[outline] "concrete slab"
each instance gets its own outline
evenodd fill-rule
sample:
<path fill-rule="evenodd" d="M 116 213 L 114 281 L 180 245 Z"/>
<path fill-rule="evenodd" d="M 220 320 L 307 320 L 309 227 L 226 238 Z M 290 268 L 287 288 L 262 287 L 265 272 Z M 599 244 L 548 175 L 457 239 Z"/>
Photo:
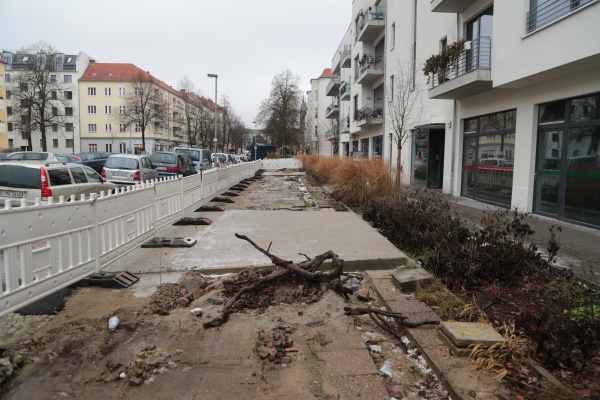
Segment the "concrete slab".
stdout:
<path fill-rule="evenodd" d="M 422 287 L 430 285 L 435 281 L 432 275 L 424 269 L 420 267 L 407 267 L 405 268 L 400 268 L 392 273 L 392 280 L 404 293 L 415 292 L 417 285 Z"/>
<path fill-rule="evenodd" d="M 120 271 L 125 270 L 136 273 L 193 269 L 201 270 L 245 268 L 251 266 L 268 266 L 272 264 L 267 257 L 255 249 L 247 242 L 235 237 L 235 233 L 246 235 L 264 249 L 271 247 L 270 251 L 281 258 L 298 262 L 306 259 L 298 253 L 305 253 L 312 258 L 331 249 L 344 260 L 344 270 L 365 269 L 402 262 L 408 258 L 378 232 L 354 213 L 327 213 L 313 212 L 293 213 L 281 211 L 228 210 L 222 213 L 211 213 L 212 224 L 208 226 L 185 226 L 169 227 L 159 233 L 164 237 L 190 237 L 198 240 L 194 248 L 180 248 L 136 249 L 115 262 L 105 270 L 110 271 Z"/>
<path fill-rule="evenodd" d="M 136 284 L 132 285 L 129 289 L 133 292 L 134 297 L 141 298 L 150 297 L 154 293 L 155 293 L 159 285 L 163 283 L 177 283 L 180 278 L 181 278 L 182 274 L 180 271 L 175 273 L 151 274 L 147 274 L 141 275 L 139 280 Z"/>
<path fill-rule="evenodd" d="M 448 321 L 441 324 L 441 330 L 450 341 L 456 346 L 460 348 L 467 348 L 468 346 L 480 343 L 486 346 L 490 346 L 494 344 L 504 342 L 504 338 L 489 324 L 484 323 L 464 322 L 452 322 Z"/>

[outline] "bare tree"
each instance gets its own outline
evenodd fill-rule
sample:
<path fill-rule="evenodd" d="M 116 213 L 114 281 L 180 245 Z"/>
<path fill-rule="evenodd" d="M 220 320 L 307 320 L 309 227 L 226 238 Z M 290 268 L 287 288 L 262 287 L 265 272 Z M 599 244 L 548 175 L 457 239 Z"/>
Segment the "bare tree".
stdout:
<path fill-rule="evenodd" d="M 388 106 L 387 110 L 386 123 L 393 132 L 393 137 L 397 147 L 397 157 L 396 164 L 397 172 L 396 176 L 399 183 L 400 182 L 402 169 L 401 158 L 402 150 L 408 139 L 412 137 L 417 126 L 427 123 L 426 108 L 422 96 L 424 92 L 420 85 L 412 80 L 411 67 L 402 63 L 398 63 L 398 67 L 393 76 L 393 81 L 388 90 L 388 94 L 387 98 Z"/>
<path fill-rule="evenodd" d="M 67 90 L 72 91 L 74 87 L 57 79 L 57 71 L 62 71 L 62 66 L 64 54 L 58 51 L 53 47 L 43 42 L 41 42 L 20 50 L 18 54 L 24 55 L 19 58 L 21 70 L 13 74 L 14 78 L 10 81 L 13 100 L 13 114 L 15 118 L 15 125 L 21 132 L 24 138 L 28 139 L 28 145 L 32 150 L 32 131 L 41 131 L 41 146 L 43 151 L 47 151 L 47 134 L 50 130 L 58 132 L 59 128 L 64 128 L 66 123 L 65 109 L 69 108 L 68 100 L 63 93 Z"/>
<path fill-rule="evenodd" d="M 145 141 L 146 130 L 151 127 L 157 128 L 165 125 L 168 119 L 168 105 L 161 94 L 158 83 L 150 74 L 140 71 L 130 84 L 129 94 L 125 99 L 125 112 L 119 115 L 121 122 L 127 126 L 132 124 L 142 135 L 142 151 L 146 150 Z"/>
<path fill-rule="evenodd" d="M 302 104 L 303 96 L 299 87 L 300 77 L 292 75 L 291 71 L 287 70 L 275 76 L 271 84 L 270 97 L 262 101 L 259 110 L 256 121 L 264 127 L 264 132 L 271 137 L 271 142 L 284 148 L 292 142 L 296 136 L 292 133 L 300 127 L 300 115 Z"/>
<path fill-rule="evenodd" d="M 195 122 L 201 107 L 199 98 L 194 92 L 194 85 L 188 75 L 186 75 L 179 81 L 179 88 L 183 101 L 183 111 L 181 114 L 179 123 L 183 134 L 189 146 L 195 146 L 198 144 L 199 134 L 198 128 Z"/>

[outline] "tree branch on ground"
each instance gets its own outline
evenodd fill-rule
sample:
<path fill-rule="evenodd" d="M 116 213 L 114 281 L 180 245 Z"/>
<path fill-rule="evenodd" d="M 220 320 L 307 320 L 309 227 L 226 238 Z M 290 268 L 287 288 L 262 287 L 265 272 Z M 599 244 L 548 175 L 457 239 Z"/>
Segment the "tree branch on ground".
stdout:
<path fill-rule="evenodd" d="M 236 233 L 235 236 L 240 239 L 245 240 L 259 251 L 267 256 L 276 265 L 285 269 L 273 272 L 240 289 L 234 296 L 227 301 L 218 317 L 203 324 L 204 328 L 219 327 L 227 321 L 232 307 L 241 297 L 244 294 L 258 289 L 263 285 L 289 275 L 297 275 L 311 282 L 330 282 L 337 279 L 337 282 L 333 282 L 333 289 L 338 293 L 346 297 L 348 293 L 352 293 L 351 290 L 342 286 L 339 279 L 343 269 L 343 261 L 331 250 L 326 252 L 311 259 L 306 256 L 307 260 L 300 263 L 294 263 L 293 261 L 285 260 L 273 254 L 267 249 L 262 248 L 245 235 L 240 235 Z M 327 260 L 331 260 L 331 269 L 328 271 L 318 271 L 319 267 Z"/>

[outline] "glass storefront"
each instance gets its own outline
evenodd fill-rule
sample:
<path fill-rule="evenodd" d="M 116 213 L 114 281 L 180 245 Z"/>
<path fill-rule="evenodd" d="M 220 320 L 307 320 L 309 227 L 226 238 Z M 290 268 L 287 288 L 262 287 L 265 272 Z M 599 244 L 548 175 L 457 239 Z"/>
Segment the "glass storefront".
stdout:
<path fill-rule="evenodd" d="M 379 135 L 381 136 L 377 136 L 373 137 L 373 157 L 376 158 L 381 158 L 383 149 L 383 135 Z"/>
<path fill-rule="evenodd" d="M 600 226 L 600 93 L 590 96 L 547 104 L 540 106 L 535 184 L 534 212 L 589 225 Z"/>
<path fill-rule="evenodd" d="M 515 141 L 516 110 L 502 112 L 468 119 L 464 121 L 463 165 L 462 180 L 462 195 L 493 204 L 510 207 L 512 194 Z"/>

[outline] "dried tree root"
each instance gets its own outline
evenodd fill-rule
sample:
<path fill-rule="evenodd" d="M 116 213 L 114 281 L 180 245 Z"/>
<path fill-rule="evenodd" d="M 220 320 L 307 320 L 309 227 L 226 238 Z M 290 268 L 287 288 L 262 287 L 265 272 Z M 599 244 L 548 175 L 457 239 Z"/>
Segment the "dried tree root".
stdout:
<path fill-rule="evenodd" d="M 284 268 L 284 270 L 273 272 L 257 280 L 241 289 L 225 304 L 218 317 L 203 324 L 204 328 L 218 327 L 225 323 L 228 319 L 231 307 L 238 301 L 243 294 L 256 290 L 264 284 L 286 276 L 294 274 L 313 282 L 329 282 L 338 279 L 338 284 L 333 288 L 339 293 L 346 295 L 350 290 L 342 286 L 339 282 L 339 278 L 343 269 L 343 260 L 338 257 L 333 251 L 328 251 L 311 259 L 307 255 L 303 254 L 308 260 L 298 263 L 293 263 L 292 261 L 284 260 L 270 253 L 270 244 L 268 249 L 263 249 L 245 235 L 240 235 L 236 233 L 237 238 L 248 241 L 251 245 L 271 259 L 273 264 Z M 323 262 L 330 259 L 332 263 L 330 271 L 317 271 Z"/>
<path fill-rule="evenodd" d="M 383 317 L 391 318 L 403 326 L 412 328 L 424 325 L 436 325 L 440 322 L 427 320 L 418 322 L 410 322 L 406 321 L 406 317 L 399 313 L 390 312 L 372 308 L 358 308 L 344 307 L 345 315 L 363 315 L 368 314 L 375 324 L 400 339 L 402 336 L 401 332 L 386 319 Z"/>

